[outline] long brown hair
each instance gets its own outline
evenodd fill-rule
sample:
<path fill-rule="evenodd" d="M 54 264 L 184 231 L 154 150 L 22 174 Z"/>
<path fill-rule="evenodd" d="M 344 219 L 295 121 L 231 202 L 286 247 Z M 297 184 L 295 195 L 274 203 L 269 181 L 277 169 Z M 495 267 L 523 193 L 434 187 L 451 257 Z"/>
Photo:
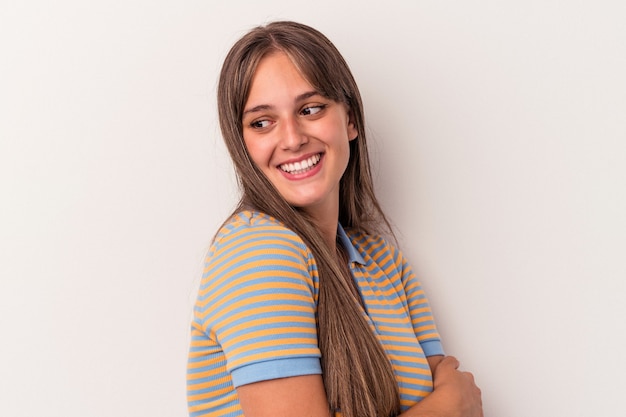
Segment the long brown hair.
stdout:
<path fill-rule="evenodd" d="M 349 285 L 349 272 L 341 264 L 333 248 L 329 248 L 313 221 L 305 212 L 288 204 L 254 163 L 247 151 L 243 137 L 242 117 L 255 71 L 260 61 L 270 53 L 280 51 L 286 53 L 302 75 L 321 95 L 347 105 L 358 132 L 357 139 L 350 142 L 350 160 L 340 183 L 340 201 L 339 220 L 342 225 L 366 232 L 391 232 L 391 228 L 375 196 L 367 148 L 362 101 L 358 88 L 346 62 L 332 43 L 320 32 L 308 26 L 294 22 L 280 21 L 253 29 L 236 42 L 228 54 L 222 67 L 218 87 L 218 104 L 220 125 L 224 139 L 233 161 L 242 193 L 241 199 L 235 212 L 250 208 L 266 213 L 276 218 L 299 235 L 311 250 L 316 261 L 319 277 L 319 292 L 317 318 L 319 346 L 321 351 L 324 385 L 331 410 L 340 409 L 344 417 L 388 417 L 398 414 L 400 409 L 397 383 L 389 360 L 362 313 Z"/>

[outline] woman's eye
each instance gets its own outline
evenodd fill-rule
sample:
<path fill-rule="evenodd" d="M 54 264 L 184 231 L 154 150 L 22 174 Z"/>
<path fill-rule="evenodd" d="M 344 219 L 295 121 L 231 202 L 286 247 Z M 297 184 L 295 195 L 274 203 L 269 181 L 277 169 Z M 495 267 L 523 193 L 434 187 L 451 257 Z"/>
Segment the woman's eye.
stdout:
<path fill-rule="evenodd" d="M 317 106 L 312 106 L 306 107 L 300 112 L 304 115 L 313 115 L 321 111 L 326 106 L 320 105 L 315 105 Z"/>
<path fill-rule="evenodd" d="M 261 129 L 269 126 L 270 125 L 270 121 L 268 120 L 258 120 L 253 122 L 249 125 L 253 128 L 257 129 Z"/>

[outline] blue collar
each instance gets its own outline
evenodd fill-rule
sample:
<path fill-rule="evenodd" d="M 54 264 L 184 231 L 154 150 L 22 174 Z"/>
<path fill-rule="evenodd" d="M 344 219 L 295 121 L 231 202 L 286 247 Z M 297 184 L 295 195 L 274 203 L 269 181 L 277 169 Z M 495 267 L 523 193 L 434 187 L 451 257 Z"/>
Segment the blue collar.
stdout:
<path fill-rule="evenodd" d="M 365 265 L 365 261 L 361 255 L 356 249 L 340 224 L 338 224 L 337 233 L 339 238 L 342 245 L 346 251 L 348 256 L 348 260 L 350 264 L 354 262 L 361 263 L 359 264 Z"/>

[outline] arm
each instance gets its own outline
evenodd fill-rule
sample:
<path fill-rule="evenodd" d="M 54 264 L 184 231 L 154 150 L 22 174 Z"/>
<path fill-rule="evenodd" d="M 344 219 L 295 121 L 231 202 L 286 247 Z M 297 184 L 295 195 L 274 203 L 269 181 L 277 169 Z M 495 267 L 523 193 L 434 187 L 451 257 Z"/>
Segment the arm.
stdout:
<path fill-rule="evenodd" d="M 390 246 L 391 251 L 397 271 L 399 272 L 401 278 L 397 285 L 397 290 L 399 294 L 403 294 L 406 298 L 406 306 L 415 335 L 422 347 L 424 353 L 428 358 L 436 356 L 442 356 L 444 353 L 431 308 L 428 300 L 420 282 L 406 259 L 398 249 Z M 429 358 L 430 369 L 434 369 L 433 364 Z"/>
<path fill-rule="evenodd" d="M 270 380 L 241 386 L 236 389 L 242 409 L 246 417 L 327 417 L 331 416 L 321 375 L 309 375 Z"/>
<path fill-rule="evenodd" d="M 428 361 L 434 380 L 434 391 L 400 416 L 404 417 L 483 417 L 481 394 L 480 389 L 475 385 L 472 373 L 458 371 L 459 362 L 453 357 L 444 357 L 443 352 L 430 306 L 420 283 L 409 264 L 400 251 L 396 251 L 394 256 L 396 264 L 401 268 L 402 285 L 407 297 L 408 309 L 416 336 L 422 345 Z"/>
<path fill-rule="evenodd" d="M 290 417 L 294 416 L 311 417 L 329 417 L 330 414 L 321 375 L 310 375 L 271 380 L 240 386 L 237 391 L 242 408 L 246 417 Z M 459 363 L 454 357 L 438 358 L 438 364 L 435 374 L 435 388 L 433 393 L 397 417 L 483 417 L 481 394 L 480 389 L 476 386 L 472 374 L 458 370 Z"/>
<path fill-rule="evenodd" d="M 433 355 L 435 356 L 431 356 L 427 357 L 427 358 L 431 372 L 434 376 L 435 370 L 439 364 L 444 358 L 446 356 L 442 355 Z"/>
<path fill-rule="evenodd" d="M 321 374 L 285 378 L 262 381 L 239 386 L 236 391 L 244 413 L 248 417 L 285 417 L 289 416 L 328 417 L 330 413 Z M 405 417 L 478 417 L 482 415 L 475 412 L 476 407 L 470 406 L 471 413 L 467 413 L 463 407 L 467 408 L 465 398 L 471 399 L 473 404 L 480 401 L 480 393 L 467 374 L 457 371 L 458 362 L 453 358 L 443 358 L 441 350 L 432 349 L 427 361 L 435 376 L 435 391 L 419 403 L 400 416 Z M 427 302 L 419 285 L 409 269 L 405 269 L 405 283 L 409 284 L 409 307 L 416 335 L 432 346 L 438 344 L 438 337 Z M 398 283 L 398 288 L 403 284 Z"/>
<path fill-rule="evenodd" d="M 217 236 L 208 256 L 195 307 L 188 370 L 188 402 L 190 414 L 197 416 L 241 414 L 236 387 L 266 380 L 306 375 L 321 374 L 315 318 L 316 283 L 310 272 L 308 254 L 304 245 L 297 236 L 274 222 L 258 220 L 248 221 L 244 212 L 225 226 Z"/>
<path fill-rule="evenodd" d="M 401 417 L 483 417 L 481 390 L 476 386 L 472 373 L 458 371 L 459 363 L 456 358 L 449 356 L 442 359 L 435 370 L 434 379 L 434 392 L 401 415 Z"/>

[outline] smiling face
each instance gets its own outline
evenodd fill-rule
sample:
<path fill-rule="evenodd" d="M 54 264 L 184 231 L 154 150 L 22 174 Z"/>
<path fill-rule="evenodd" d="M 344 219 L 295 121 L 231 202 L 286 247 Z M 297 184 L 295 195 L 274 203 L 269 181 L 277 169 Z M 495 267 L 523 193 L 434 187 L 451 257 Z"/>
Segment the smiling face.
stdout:
<path fill-rule="evenodd" d="M 302 208 L 316 219 L 332 217 L 337 221 L 339 200 L 339 182 L 350 159 L 349 142 L 357 136 L 357 131 L 349 116 L 348 106 L 322 96 L 306 81 L 286 54 L 281 52 L 275 52 L 263 58 L 256 69 L 243 115 L 243 136 L 248 151 L 252 159 L 278 191 L 291 205 Z"/>

